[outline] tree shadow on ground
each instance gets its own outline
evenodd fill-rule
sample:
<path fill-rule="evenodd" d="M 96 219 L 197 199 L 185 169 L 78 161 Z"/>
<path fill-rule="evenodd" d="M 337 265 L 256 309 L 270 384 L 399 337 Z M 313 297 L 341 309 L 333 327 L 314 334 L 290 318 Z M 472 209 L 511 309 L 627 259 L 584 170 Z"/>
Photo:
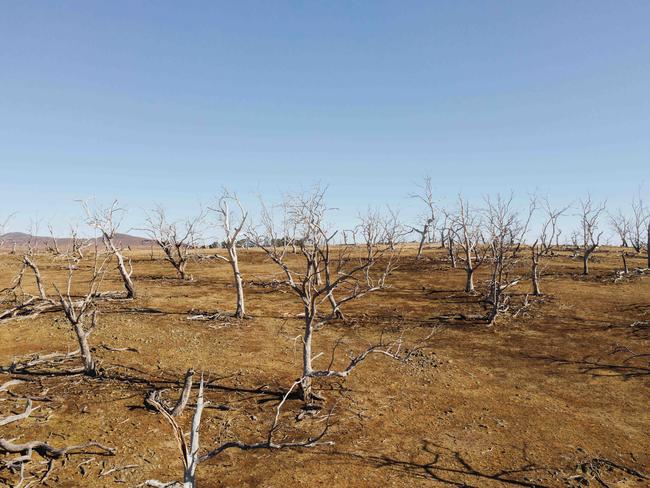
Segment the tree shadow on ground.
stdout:
<path fill-rule="evenodd" d="M 560 366 L 573 366 L 577 369 L 577 373 L 589 375 L 593 377 L 619 377 L 626 380 L 650 375 L 650 354 L 636 354 L 632 353 L 627 355 L 625 358 L 617 361 L 614 357 L 608 359 L 598 358 L 587 356 L 581 359 L 572 359 L 549 355 L 532 355 L 524 354 L 525 358 L 547 362 L 549 364 Z"/>
<path fill-rule="evenodd" d="M 544 488 L 548 486 L 530 480 L 525 476 L 547 471 L 546 469 L 535 465 L 526 460 L 522 466 L 511 469 L 505 469 L 488 472 L 472 465 L 460 452 L 449 449 L 424 440 L 422 450 L 431 456 L 431 461 L 422 463 L 399 459 L 388 456 L 365 455 L 338 451 L 333 455 L 356 460 L 363 463 L 368 463 L 379 469 L 388 469 L 411 477 L 429 480 L 451 486 L 466 488 L 479 488 L 489 481 L 497 482 L 504 486 L 516 486 L 534 488 Z"/>

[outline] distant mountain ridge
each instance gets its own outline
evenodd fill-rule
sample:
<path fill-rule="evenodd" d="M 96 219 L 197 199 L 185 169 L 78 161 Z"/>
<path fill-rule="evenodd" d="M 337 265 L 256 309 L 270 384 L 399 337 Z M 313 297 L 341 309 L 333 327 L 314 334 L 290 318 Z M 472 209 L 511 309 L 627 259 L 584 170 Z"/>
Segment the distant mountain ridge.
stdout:
<path fill-rule="evenodd" d="M 22 247 L 26 246 L 30 243 L 37 247 L 53 247 L 53 238 L 50 236 L 33 236 L 27 233 L 21 232 L 12 232 L 0 235 L 0 242 L 4 243 L 4 247 L 13 247 L 14 243 L 18 247 Z M 116 233 L 114 240 L 116 244 L 122 247 L 147 247 L 151 245 L 152 241 L 147 238 L 128 234 Z M 55 237 L 56 241 L 59 248 L 67 248 L 71 243 L 72 239 L 68 237 Z M 92 241 L 92 238 L 84 239 Z"/>

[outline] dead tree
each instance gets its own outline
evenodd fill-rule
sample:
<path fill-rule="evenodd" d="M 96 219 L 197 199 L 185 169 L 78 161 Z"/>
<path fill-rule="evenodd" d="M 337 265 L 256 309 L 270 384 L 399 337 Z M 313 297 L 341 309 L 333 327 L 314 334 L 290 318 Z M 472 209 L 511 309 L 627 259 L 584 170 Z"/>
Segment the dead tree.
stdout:
<path fill-rule="evenodd" d="M 623 273 L 624 275 L 628 275 L 629 273 L 629 268 L 628 266 L 626 253 L 623 249 L 623 251 L 621 251 L 621 256 L 623 264 Z"/>
<path fill-rule="evenodd" d="M 49 250 L 54 256 L 58 256 L 61 255 L 61 251 L 59 249 L 57 239 L 55 235 L 54 236 L 54 231 L 52 225 L 48 223 L 48 229 L 51 239 L 51 244 L 48 245 Z"/>
<path fill-rule="evenodd" d="M 579 214 L 581 227 L 580 231 L 582 256 L 583 262 L 583 275 L 589 275 L 589 259 L 599 246 L 603 232 L 599 230 L 599 221 L 605 209 L 606 203 L 605 201 L 599 203 L 593 202 L 589 194 L 585 200 L 581 200 L 580 205 L 581 213 Z"/>
<path fill-rule="evenodd" d="M 175 269 L 180 279 L 185 280 L 190 278 L 186 272 L 186 268 L 190 255 L 189 251 L 195 244 L 199 226 L 203 221 L 205 214 L 202 210 L 196 217 L 181 222 L 169 222 L 164 207 L 158 206 L 146 215 L 146 227 L 142 230 L 146 232 L 150 239 L 154 241 L 162 250 L 166 259 Z"/>
<path fill-rule="evenodd" d="M 264 204 L 261 215 L 262 234 L 251 229 L 251 236 L 257 244 L 282 271 L 288 287 L 302 302 L 304 318 L 303 351 L 303 363 L 301 383 L 302 394 L 305 401 L 312 400 L 312 377 L 334 375 L 332 371 L 316 371 L 313 366 L 312 337 L 318 322 L 318 306 L 337 290 L 345 290 L 346 296 L 338 301 L 351 301 L 383 286 L 385 278 L 395 266 L 395 260 L 390 258 L 390 251 L 387 246 L 377 246 L 373 244 L 362 252 L 355 252 L 355 246 L 348 244 L 333 246 L 337 231 L 328 230 L 326 221 L 329 209 L 325 202 L 325 189 L 317 187 L 310 193 L 288 196 L 282 206 L 282 217 L 279 222 Z M 302 257 L 297 264 L 287 258 L 293 244 L 299 248 L 297 256 Z M 377 282 L 368 281 L 373 268 L 379 268 Z M 319 281 L 316 276 L 320 269 L 326 273 L 326 279 Z M 334 303 L 333 308 L 338 309 L 341 305 Z"/>
<path fill-rule="evenodd" d="M 557 243 L 561 230 L 558 225 L 559 218 L 564 215 L 570 206 L 561 207 L 561 208 L 552 207 L 548 198 L 545 198 L 543 208 L 545 215 L 539 235 L 531 247 L 531 262 L 532 260 L 531 273 L 532 291 L 533 295 L 538 296 L 542 295 L 539 284 L 540 278 L 540 264 L 541 258 L 551 254 L 554 243 Z"/>
<path fill-rule="evenodd" d="M 631 243 L 636 252 L 640 253 L 645 246 L 647 253 L 647 267 L 650 268 L 650 210 L 646 207 L 640 193 L 632 200 L 632 216 L 630 224 L 630 237 Z"/>
<path fill-rule="evenodd" d="M 41 301 L 46 301 L 48 300 L 41 273 L 36 261 L 34 247 L 30 239 L 27 243 L 26 248 L 21 261 L 21 267 L 15 277 L 10 287 L 6 288 L 1 292 L 12 292 L 16 297 L 16 290 L 20 290 L 22 295 L 26 295 L 22 286 L 25 273 L 29 268 L 34 277 L 35 284 L 38 291 L 38 299 Z M 30 295 L 28 297 L 37 298 Z"/>
<path fill-rule="evenodd" d="M 129 259 L 129 270 L 125 263 L 125 259 L 121 249 L 115 243 L 115 238 L 120 225 L 124 210 L 118 207 L 118 203 L 116 199 L 109 207 L 96 207 L 92 208 L 85 202 L 81 202 L 86 215 L 88 225 L 98 230 L 101 234 L 103 242 L 107 251 L 116 258 L 118 271 L 124 284 L 127 299 L 132 299 L 136 297 L 136 292 L 132 278 L 133 268 Z"/>
<path fill-rule="evenodd" d="M 628 238 L 631 234 L 631 222 L 629 218 L 619 209 L 617 215 L 610 214 L 609 217 L 611 227 L 619 238 L 621 242 L 621 247 L 628 248 Z"/>
<path fill-rule="evenodd" d="M 457 269 L 457 252 L 455 244 L 455 237 L 451 227 L 454 225 L 454 218 L 447 210 L 443 208 L 442 211 L 444 218 L 440 231 L 441 244 L 441 248 L 447 248 L 448 253 L 452 269 Z"/>
<path fill-rule="evenodd" d="M 161 397 L 162 390 L 153 390 L 149 391 L 144 401 L 145 406 L 159 411 L 164 410 L 173 417 L 179 416 L 184 410 L 189 400 L 193 381 L 194 371 L 191 367 L 186 373 L 180 396 L 174 406 L 167 406 Z"/>
<path fill-rule="evenodd" d="M 423 202 L 426 208 L 420 218 L 421 224 L 417 227 L 412 227 L 412 231 L 419 235 L 418 248 L 416 258 L 420 260 L 424 245 L 427 239 L 436 226 L 436 220 L 437 214 L 435 200 L 434 201 L 431 177 L 427 175 L 424 178 L 422 185 L 418 185 L 420 189 L 417 193 L 412 194 L 411 197 Z"/>
<path fill-rule="evenodd" d="M 390 250 L 394 251 L 398 245 L 402 242 L 403 239 L 409 232 L 401 222 L 399 210 L 395 209 L 388 205 L 387 204 L 385 218 L 383 219 L 383 237 Z"/>
<path fill-rule="evenodd" d="M 388 235 L 392 238 L 398 234 L 399 222 L 391 216 L 384 216 L 377 211 L 369 209 L 366 214 L 358 217 L 359 222 L 346 239 L 352 239 L 353 246 L 331 246 L 326 242 L 318 265 L 317 272 L 322 269 L 325 276 L 325 286 L 331 285 L 347 266 L 356 264 L 357 258 L 352 251 L 358 252 L 356 246 L 364 250 L 363 258 L 368 262 L 376 261 L 382 259 L 381 267 L 372 265 L 367 267 L 353 280 L 339 285 L 335 291 L 341 295 L 336 299 L 334 288 L 326 295 L 332 309 L 332 317 L 343 320 L 344 316 L 341 308 L 345 303 L 355 300 L 369 293 L 375 292 L 385 288 L 387 278 L 397 266 L 400 250 L 396 247 L 397 241 L 391 244 Z M 317 285 L 321 285 L 321 281 L 317 281 Z"/>
<path fill-rule="evenodd" d="M 644 238 L 646 231 L 650 232 L 650 213 L 646 207 L 640 193 L 632 199 L 632 216 L 629 223 L 629 235 L 630 243 L 636 252 L 639 253 L 643 250 Z"/>
<path fill-rule="evenodd" d="M 516 268 L 520 260 L 522 247 L 535 206 L 535 200 L 532 199 L 527 218 L 522 219 L 513 204 L 513 195 L 511 194 L 507 199 L 497 195 L 494 199 L 486 197 L 485 221 L 490 257 L 491 270 L 486 301 L 490 307 L 487 318 L 491 325 L 501 313 L 508 312 L 510 299 L 508 290 L 520 282 L 521 276 L 516 274 Z"/>
<path fill-rule="evenodd" d="M 216 254 L 218 258 L 223 260 L 230 264 L 232 270 L 236 292 L 236 304 L 235 317 L 242 318 L 245 316 L 245 301 L 242 275 L 240 271 L 238 257 L 238 240 L 245 225 L 248 217 L 248 213 L 244 209 L 237 195 L 224 189 L 216 207 L 210 210 L 215 212 L 218 218 L 219 224 L 224 234 L 224 239 L 223 244 L 227 251 L 228 255 L 227 257 Z"/>
<path fill-rule="evenodd" d="M 95 255 L 95 262 L 93 268 L 88 291 L 82 299 L 76 299 L 71 296 L 71 289 L 75 267 L 70 260 L 67 284 L 64 295 L 56 285 L 54 285 L 65 316 L 72 327 L 78 341 L 80 354 L 84 364 L 83 373 L 89 376 L 97 376 L 97 366 L 92 354 L 92 350 L 89 344 L 88 339 L 97 326 L 97 311 L 95 303 L 99 295 L 99 287 L 103 278 L 105 261 L 98 266 L 97 261 L 97 255 Z"/>
<path fill-rule="evenodd" d="M 483 243 L 482 222 L 480 213 L 470 207 L 468 202 L 460 194 L 458 197 L 458 206 L 455 212 L 450 218 L 450 232 L 453 238 L 460 251 L 457 257 L 463 264 L 466 274 L 466 279 L 465 292 L 474 292 L 475 288 L 473 279 L 476 269 L 482 265 L 485 259 L 487 251 L 485 247 L 480 245 Z"/>
<path fill-rule="evenodd" d="M 309 448 L 321 445 L 330 445 L 334 442 L 323 440 L 331 425 L 332 410 L 326 416 L 324 426 L 317 435 L 293 441 L 277 441 L 275 437 L 280 426 L 281 412 L 288 398 L 299 385 L 299 381 L 295 382 L 283 397 L 276 408 L 276 412 L 265 439 L 255 443 L 247 443 L 240 441 L 228 441 L 204 453 L 201 453 L 199 436 L 202 417 L 204 408 L 210 403 L 204 399 L 204 381 L 201 377 L 198 391 L 195 410 L 193 415 L 189 437 L 189 445 L 183 431 L 174 418 L 167 410 L 161 408 L 159 411 L 172 426 L 173 434 L 180 452 L 183 463 L 183 481 L 162 482 L 157 480 L 148 480 L 138 486 L 146 486 L 158 488 L 193 488 L 197 487 L 196 478 L 196 470 L 200 464 L 218 456 L 222 453 L 229 450 L 251 451 L 265 449 L 272 450 L 290 448 Z"/>
<path fill-rule="evenodd" d="M 7 226 L 13 216 L 13 214 L 7 216 L 4 220 L 0 220 L 0 251 L 4 245 L 6 236 L 6 232 Z"/>
<path fill-rule="evenodd" d="M 84 258 L 84 254 L 83 249 L 91 244 L 88 240 L 85 240 L 79 237 L 77 227 L 70 225 L 70 244 L 69 248 L 67 252 L 68 257 L 75 260 L 79 260 Z"/>

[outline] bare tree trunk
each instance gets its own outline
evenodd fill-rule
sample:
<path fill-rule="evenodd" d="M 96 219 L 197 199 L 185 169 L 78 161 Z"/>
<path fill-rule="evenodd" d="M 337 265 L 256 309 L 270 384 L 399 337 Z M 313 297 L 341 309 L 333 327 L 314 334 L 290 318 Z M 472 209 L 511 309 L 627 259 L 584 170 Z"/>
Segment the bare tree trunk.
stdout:
<path fill-rule="evenodd" d="M 242 318 L 245 316 L 245 304 L 242 275 L 239 268 L 237 251 L 235 245 L 233 245 L 228 247 L 229 257 L 230 257 L 229 261 L 231 265 L 235 281 L 237 297 L 237 302 L 236 306 L 235 317 Z"/>
<path fill-rule="evenodd" d="M 422 232 L 420 241 L 419 242 L 418 249 L 416 257 L 416 259 L 420 259 L 427 234 L 427 229 L 425 226 L 425 228 Z"/>
<path fill-rule="evenodd" d="M 474 268 L 473 268 L 469 266 L 465 267 L 467 275 L 466 280 L 465 292 L 473 292 L 475 289 L 473 281 Z"/>
<path fill-rule="evenodd" d="M 312 394 L 312 381 L 311 374 L 313 370 L 312 365 L 312 347 L 313 317 L 313 310 L 309 307 L 305 305 L 305 333 L 303 339 L 303 374 L 301 382 L 301 388 L 303 401 L 308 402 L 311 400 Z"/>
<path fill-rule="evenodd" d="M 448 238 L 449 252 L 449 254 L 451 262 L 451 267 L 456 270 L 457 264 L 456 259 L 456 255 L 454 251 L 454 242 L 452 237 L 451 234 Z"/>
<path fill-rule="evenodd" d="M 199 434 L 202 412 L 204 407 L 203 388 L 203 378 L 201 378 L 197 399 L 195 412 L 192 421 L 192 426 L 190 434 L 190 443 L 189 448 L 185 453 L 185 463 L 183 488 L 196 488 L 196 469 L 199 462 Z"/>
<path fill-rule="evenodd" d="M 592 253 L 596 250 L 598 246 L 597 245 L 593 245 L 591 246 L 586 248 L 583 257 L 583 272 L 584 276 L 589 274 L 589 259 Z"/>
<path fill-rule="evenodd" d="M 539 266 L 539 257 L 533 248 L 532 261 L 532 270 L 531 274 L 532 276 L 532 280 L 533 296 L 539 296 L 542 294 L 540 290 L 538 270 Z"/>
<path fill-rule="evenodd" d="M 84 330 L 82 324 L 79 322 L 74 325 L 75 333 L 77 337 L 80 349 L 81 356 L 84 363 L 84 374 L 91 376 L 96 376 L 96 366 L 92 356 L 91 349 L 88 343 L 88 336 L 91 335 Z"/>
<path fill-rule="evenodd" d="M 115 252 L 118 264 L 118 269 L 124 283 L 125 288 L 127 292 L 127 298 L 131 299 L 136 297 L 136 294 L 134 285 L 130 275 L 127 270 L 125 265 L 123 255 L 119 252 Z"/>
<path fill-rule="evenodd" d="M 29 256 L 25 255 L 24 258 L 24 262 L 34 273 L 37 286 L 39 293 L 40 298 L 44 300 L 48 298 L 47 297 L 44 287 L 42 283 L 42 278 L 38 266 L 31 260 Z"/>
<path fill-rule="evenodd" d="M 320 266 L 319 262 L 316 262 L 314 271 L 316 284 L 320 286 L 322 283 L 322 278 L 321 273 Z"/>
<path fill-rule="evenodd" d="M 647 236 L 647 265 L 649 269 L 650 267 L 650 222 L 648 223 Z"/>
<path fill-rule="evenodd" d="M 332 291 L 331 290 L 327 296 L 328 300 L 329 301 L 332 308 L 332 314 L 335 318 L 339 319 L 343 319 L 344 317 L 335 298 Z"/>
<path fill-rule="evenodd" d="M 192 380 L 194 373 L 194 371 L 191 367 L 186 373 L 184 380 L 183 390 L 182 388 L 181 394 L 176 404 L 170 413 L 173 417 L 178 416 L 182 413 L 186 406 L 191 392 L 192 384 Z"/>
<path fill-rule="evenodd" d="M 629 270 L 626 258 L 626 255 L 624 251 L 621 253 L 623 264 L 623 270 L 625 275 L 629 274 Z"/>
<path fill-rule="evenodd" d="M 185 260 L 180 260 L 177 265 L 176 268 L 178 273 L 181 280 L 185 280 L 187 279 L 187 275 L 185 269 L 186 269 L 187 261 Z"/>

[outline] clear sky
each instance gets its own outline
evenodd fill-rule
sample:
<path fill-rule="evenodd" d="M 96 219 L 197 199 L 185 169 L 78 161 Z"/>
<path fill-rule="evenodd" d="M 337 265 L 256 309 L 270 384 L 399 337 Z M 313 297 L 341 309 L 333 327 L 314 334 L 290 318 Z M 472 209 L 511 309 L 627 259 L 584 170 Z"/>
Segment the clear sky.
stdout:
<path fill-rule="evenodd" d="M 267 1 L 251 2 L 77 1 L 0 1 L 0 216 L 19 210 L 11 230 L 24 230 L 30 218 L 54 221 L 58 229 L 80 212 L 74 200 L 94 196 L 106 202 L 118 197 L 130 210 L 130 222 L 137 225 L 143 208 L 162 202 L 180 217 L 206 202 L 225 184 L 251 201 L 258 192 L 272 199 L 284 190 L 300 188 L 318 181 L 330 184 L 330 203 L 340 208 L 343 221 L 370 204 L 397 204 L 408 217 L 418 211 L 406 196 L 424 173 L 431 173 L 439 198 L 451 198 L 460 190 L 477 199 L 486 193 L 540 191 L 569 202 L 590 191 L 597 197 L 608 197 L 612 207 L 624 203 L 638 186 L 650 180 L 650 2 L 645 1 Z"/>

